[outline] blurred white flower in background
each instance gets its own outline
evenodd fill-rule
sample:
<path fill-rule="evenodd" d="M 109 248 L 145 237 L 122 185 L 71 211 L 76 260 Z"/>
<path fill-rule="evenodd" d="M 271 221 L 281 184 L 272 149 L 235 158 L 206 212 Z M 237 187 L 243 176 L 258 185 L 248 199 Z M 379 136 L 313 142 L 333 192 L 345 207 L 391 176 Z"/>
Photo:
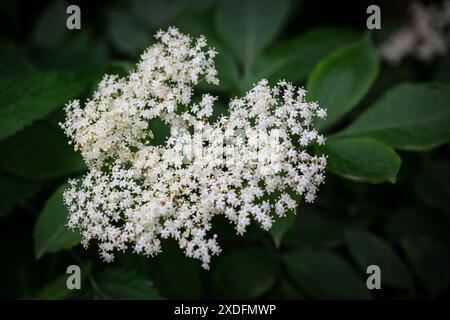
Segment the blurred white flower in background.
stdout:
<path fill-rule="evenodd" d="M 277 217 L 294 214 L 300 195 L 307 202 L 313 202 L 319 185 L 324 182 L 325 156 L 312 156 L 305 149 L 313 143 L 323 144 L 326 140 L 313 127 L 315 119 L 325 117 L 327 112 L 315 103 L 305 102 L 306 91 L 282 80 L 273 88 L 263 79 L 242 97 L 233 99 L 229 105 L 229 116 L 223 116 L 212 124 L 208 119 L 213 113 L 216 97 L 204 93 L 198 102 L 193 102 L 194 86 L 203 78 L 209 83 L 218 84 L 217 75 L 213 60 L 217 52 L 208 48 L 204 36 L 194 40 L 173 28 L 165 32 L 159 31 L 155 37 L 160 41 L 144 52 L 135 70 L 124 78 L 108 75 L 104 77 L 93 97 L 83 107 L 77 99 L 66 105 L 66 121 L 61 125 L 87 163 L 89 171 L 83 178 L 70 181 L 71 187 L 63 194 L 70 212 L 68 227 L 81 229 L 85 247 L 92 240 L 98 241 L 101 256 L 107 261 L 113 261 L 115 251 L 123 251 L 130 248 L 137 253 L 154 255 L 161 251 L 161 239 L 174 238 L 188 256 L 201 260 L 203 268 L 208 268 L 211 256 L 220 253 L 217 236 L 211 233 L 213 216 L 221 215 L 233 224 L 238 234 L 243 234 L 253 219 L 268 231 Z M 156 119 L 163 121 L 170 129 L 170 135 L 163 144 L 155 145 L 151 140 L 160 132 L 152 132 L 149 122 Z"/>
<path fill-rule="evenodd" d="M 443 55 L 447 52 L 450 36 L 448 28 L 450 24 L 450 1 L 447 0 L 440 5 L 432 5 L 426 6 L 419 2 L 415 2 L 409 7 L 410 13 L 410 21 L 398 31 L 389 37 L 380 47 L 381 55 L 388 61 L 393 64 L 398 64 L 407 56 L 413 56 L 422 61 L 431 61 L 435 56 Z"/>

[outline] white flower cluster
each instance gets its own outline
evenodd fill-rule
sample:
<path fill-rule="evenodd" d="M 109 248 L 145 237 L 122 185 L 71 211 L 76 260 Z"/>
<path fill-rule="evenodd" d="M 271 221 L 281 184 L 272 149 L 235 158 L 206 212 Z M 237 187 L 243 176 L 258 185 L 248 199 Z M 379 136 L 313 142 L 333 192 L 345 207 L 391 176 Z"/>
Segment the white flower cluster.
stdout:
<path fill-rule="evenodd" d="M 429 61 L 436 56 L 445 54 L 448 49 L 449 35 L 448 28 L 450 24 L 450 1 L 446 0 L 441 6 L 435 5 L 425 6 L 419 2 L 414 2 L 409 8 L 411 15 L 410 22 L 390 37 L 381 45 L 380 50 L 381 54 L 385 59 L 393 64 L 398 64 L 405 57 L 409 55 L 413 56 L 422 61 Z"/>
<path fill-rule="evenodd" d="M 318 186 L 324 181 L 325 157 L 308 155 L 306 148 L 313 143 L 324 144 L 324 138 L 312 127 L 316 117 L 323 118 L 327 113 L 316 104 L 305 102 L 305 91 L 283 81 L 271 88 L 266 80 L 261 81 L 243 97 L 232 100 L 229 105 L 229 116 L 223 116 L 213 123 L 209 122 L 216 98 L 206 93 L 195 103 L 193 97 L 193 88 L 202 77 L 212 84 L 217 82 L 213 59 L 216 52 L 207 48 L 203 37 L 194 40 L 171 27 L 167 32 L 158 32 L 156 36 L 160 41 L 145 52 L 135 70 L 127 77 L 105 76 L 93 98 L 82 108 L 77 100 L 66 105 L 67 118 L 61 125 L 83 156 L 89 168 L 87 175 L 78 180 L 69 181 L 71 186 L 63 195 L 69 210 L 69 227 L 81 229 L 85 247 L 92 240 L 98 240 L 101 257 L 112 262 L 114 251 L 131 248 L 137 253 L 155 256 L 161 249 L 161 239 L 174 238 L 188 256 L 201 260 L 203 268 L 208 268 L 211 256 L 220 253 L 216 235 L 211 235 L 211 219 L 218 214 L 226 217 L 235 227 L 238 234 L 243 234 L 252 220 L 256 221 L 266 230 L 270 229 L 275 218 L 284 216 L 290 211 L 295 213 L 297 198 L 301 196 L 308 202 L 314 201 Z M 152 132 L 148 123 L 156 119 L 161 120 L 170 127 L 170 135 L 164 144 L 154 145 L 151 140 L 159 132 Z"/>

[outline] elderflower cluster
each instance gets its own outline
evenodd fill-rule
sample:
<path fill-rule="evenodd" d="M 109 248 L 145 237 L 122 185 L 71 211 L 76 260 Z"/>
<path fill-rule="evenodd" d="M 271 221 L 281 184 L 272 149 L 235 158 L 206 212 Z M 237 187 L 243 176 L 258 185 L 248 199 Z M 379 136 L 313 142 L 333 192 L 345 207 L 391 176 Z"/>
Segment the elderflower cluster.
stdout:
<path fill-rule="evenodd" d="M 193 88 L 201 78 L 213 84 L 218 82 L 213 60 L 216 52 L 206 47 L 206 40 L 202 37 L 194 40 L 171 27 L 167 32 L 158 32 L 156 38 L 160 41 L 144 52 L 136 69 L 124 78 L 106 75 L 92 98 L 82 107 L 79 101 L 72 101 L 66 105 L 66 121 L 61 125 L 87 163 L 89 171 L 83 178 L 70 181 L 70 187 L 63 195 L 69 210 L 69 227 L 81 229 L 85 247 L 92 240 L 99 242 L 99 251 L 104 260 L 112 262 L 115 252 L 131 248 L 134 252 L 152 256 L 161 251 L 161 239 L 174 238 L 187 256 L 201 260 L 203 268 L 208 268 L 211 256 L 220 253 L 216 235 L 211 235 L 213 217 L 219 215 L 229 220 L 235 227 L 238 234 L 243 234 L 253 220 L 266 230 L 270 229 L 276 218 L 295 213 L 298 198 L 302 197 L 308 202 L 314 201 L 318 187 L 324 181 L 325 157 L 310 155 L 306 148 L 314 143 L 323 144 L 325 140 L 314 128 L 315 119 L 326 117 L 326 112 L 316 104 L 305 102 L 306 91 L 282 80 L 273 88 L 263 79 L 243 97 L 232 100 L 229 104 L 229 115 L 210 123 L 216 98 L 206 93 L 194 102 Z M 170 135 L 163 144 L 156 145 L 153 140 L 160 132 L 152 131 L 150 123 L 156 119 L 163 121 L 170 129 Z"/>

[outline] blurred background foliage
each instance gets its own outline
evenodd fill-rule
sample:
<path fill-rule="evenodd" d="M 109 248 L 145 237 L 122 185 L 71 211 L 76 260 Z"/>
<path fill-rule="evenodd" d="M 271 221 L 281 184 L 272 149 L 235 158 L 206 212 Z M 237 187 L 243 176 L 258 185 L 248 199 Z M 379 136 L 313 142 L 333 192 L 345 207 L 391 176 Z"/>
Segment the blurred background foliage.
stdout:
<path fill-rule="evenodd" d="M 2 0 L 0 7 L 0 298 L 62 299 L 67 298 L 191 298 L 253 298 L 276 299 L 352 298 L 375 299 L 448 298 L 450 278 L 449 246 L 450 206 L 449 90 L 443 85 L 396 85 L 406 82 L 450 82 L 449 55 L 425 63 L 409 58 L 394 67 L 380 60 L 375 47 L 405 20 L 408 1 L 380 1 L 382 12 L 382 30 L 368 32 L 365 26 L 367 2 L 347 3 L 326 1 L 252 0 L 195 0 L 70 1 L 81 7 L 81 31 L 66 29 L 67 1 L 26 1 Z M 219 53 L 216 62 L 221 83 L 217 88 L 202 83 L 199 91 L 211 91 L 220 97 L 221 105 L 214 116 L 226 112 L 225 101 L 248 90 L 251 84 L 264 77 L 273 82 L 282 78 L 307 87 L 311 96 L 329 109 L 328 121 L 317 125 L 330 135 L 329 144 L 322 151 L 330 155 L 329 173 L 314 205 L 301 204 L 297 215 L 280 220 L 269 234 L 254 225 L 245 236 L 237 236 L 231 226 L 218 218 L 214 223 L 223 251 L 212 263 L 211 271 L 204 271 L 197 262 L 186 258 L 174 242 L 164 242 L 162 254 L 152 259 L 129 253 L 120 254 L 112 265 L 101 262 L 93 244 L 87 251 L 79 246 L 80 236 L 65 229 L 66 210 L 60 197 L 67 178 L 80 176 L 86 169 L 81 157 L 73 151 L 57 124 L 64 116 L 62 106 L 71 98 L 89 96 L 103 73 L 125 74 L 136 62 L 142 50 L 152 44 L 154 31 L 173 25 L 192 35 L 204 34 Z M 66 290 L 66 267 L 71 264 L 81 265 L 83 290 Z M 372 264 L 381 266 L 382 289 L 370 291 L 366 288 L 366 267 Z M 386 128 L 364 133 L 376 121 L 388 124 Z M 385 114 L 390 102 L 400 105 L 398 114 Z"/>

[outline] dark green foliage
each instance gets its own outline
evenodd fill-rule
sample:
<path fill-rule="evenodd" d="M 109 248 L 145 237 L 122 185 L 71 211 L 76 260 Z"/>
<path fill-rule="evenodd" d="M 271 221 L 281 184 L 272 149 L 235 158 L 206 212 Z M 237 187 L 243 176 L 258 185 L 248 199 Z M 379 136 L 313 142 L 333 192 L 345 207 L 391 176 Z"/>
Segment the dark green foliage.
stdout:
<path fill-rule="evenodd" d="M 154 0 L 113 1 L 103 4 L 82 2 L 82 30 L 68 30 L 65 26 L 67 2 L 56 0 L 43 5 L 12 1 L 0 2 L 0 252 L 0 298 L 69 299 L 193 299 L 206 298 L 349 299 L 448 298 L 450 291 L 450 146 L 450 54 L 426 65 L 410 59 L 395 67 L 382 62 L 378 52 L 380 35 L 367 31 L 365 25 L 358 25 L 361 17 L 351 17 L 343 11 L 325 10 L 330 1 L 297 1 L 223 0 L 218 1 Z M 191 35 L 204 34 L 219 54 L 215 59 L 221 85 L 200 84 L 199 91 L 218 94 L 219 100 L 211 121 L 228 112 L 225 102 L 242 93 L 263 77 L 273 84 L 284 78 L 309 90 L 307 97 L 328 109 L 328 118 L 317 124 L 327 137 L 326 145 L 312 147 L 314 153 L 328 155 L 326 182 L 313 205 L 300 203 L 297 214 L 275 219 L 273 228 L 268 232 L 253 224 L 244 236 L 238 236 L 230 225 L 219 219 L 212 223 L 223 252 L 217 257 L 213 257 L 210 271 L 203 270 L 197 261 L 187 258 L 174 241 L 163 242 L 160 256 L 149 258 L 126 251 L 110 264 L 99 261 L 96 243 L 86 250 L 79 245 L 80 234 L 67 229 L 67 209 L 61 199 L 67 180 L 82 174 L 86 169 L 84 162 L 57 124 L 64 116 L 63 105 L 71 99 L 89 97 L 103 72 L 125 76 L 133 67 L 142 51 L 153 43 L 152 33 L 173 24 Z M 381 269 L 381 290 L 369 291 L 366 286 L 368 265 L 378 265 Z M 68 290 L 66 267 L 73 264 L 81 266 L 81 290 Z M 149 124 L 156 133 L 153 143 L 162 145 L 170 130 L 161 120 Z M 386 10 L 386 20 L 399 18 Z"/>
<path fill-rule="evenodd" d="M 410 289 L 414 286 L 409 271 L 398 255 L 389 243 L 382 239 L 368 232 L 357 230 L 349 230 L 345 235 L 351 254 L 363 271 L 365 271 L 368 266 L 372 264 L 378 265 L 383 271 L 383 285 L 404 289 Z"/>
<path fill-rule="evenodd" d="M 212 277 L 212 283 L 213 295 L 217 298 L 240 298 L 249 299 L 259 297 L 269 290 L 275 282 L 277 267 L 276 261 L 270 253 L 260 249 L 249 247 L 225 254 L 221 258 L 213 272 Z"/>
<path fill-rule="evenodd" d="M 362 39 L 341 48 L 331 53 L 316 66 L 310 75 L 307 83 L 308 97 L 309 101 L 316 101 L 322 106 L 327 108 L 327 117 L 318 123 L 319 128 L 323 129 L 328 127 L 354 108 L 362 99 L 367 93 L 378 74 L 379 66 L 379 58 L 376 49 L 373 47 L 369 38 L 366 37 Z"/>
<path fill-rule="evenodd" d="M 20 205 L 20 203 L 37 192 L 40 188 L 41 184 L 39 181 L 32 181 L 24 179 L 5 173 L 0 173 L 0 191 L 2 195 L 2 200 L 0 204 L 0 217 L 1 217 L 9 213 L 16 205 Z"/>
<path fill-rule="evenodd" d="M 67 139 L 62 130 L 58 127 L 51 124 L 43 123 L 37 123 L 28 127 L 12 137 L 0 142 L 0 146 L 4 152 L 0 157 L 0 165 L 3 170 L 21 177 L 35 180 L 57 178 L 81 172 L 86 169 L 85 165 L 80 155 L 73 150 L 73 147 L 68 144 Z"/>
<path fill-rule="evenodd" d="M 50 197 L 46 203 L 36 222 L 34 233 L 35 255 L 38 260 L 43 254 L 57 252 L 63 249 L 68 249 L 77 244 L 81 241 L 80 233 L 68 230 L 67 225 L 68 212 L 63 200 L 63 191 L 68 188 L 68 184 L 64 184 L 55 191 Z"/>
<path fill-rule="evenodd" d="M 362 114 L 358 119 L 342 132 L 342 135 L 354 135 L 372 137 L 385 143 L 397 149 L 406 150 L 425 150 L 450 142 L 450 129 L 448 120 L 450 116 L 449 102 L 450 98 L 450 87 L 443 84 L 401 84 L 389 91 L 370 108 Z"/>
<path fill-rule="evenodd" d="M 401 159 L 394 150 L 388 146 L 376 140 L 365 138 L 357 137 L 355 138 L 329 138 L 325 146 L 320 146 L 316 148 L 317 152 L 328 155 L 328 170 L 345 178 L 358 182 L 378 183 L 385 182 L 395 183 L 397 174 L 400 167 Z"/>
<path fill-rule="evenodd" d="M 31 72 L 18 75 L 6 76 L 0 76 L 0 139 L 3 139 L 14 134 L 21 129 L 35 121 L 43 118 L 64 105 L 67 101 L 80 95 L 83 91 L 87 89 L 87 79 L 81 75 L 65 71 L 50 71 L 48 72 Z"/>
<path fill-rule="evenodd" d="M 322 299 L 370 299 L 371 295 L 365 286 L 365 282 L 356 271 L 353 267 L 352 267 L 342 258 L 332 253 L 316 251 L 318 252 L 295 252 L 284 255 L 283 259 L 289 274 L 295 282 L 308 297 Z"/>

